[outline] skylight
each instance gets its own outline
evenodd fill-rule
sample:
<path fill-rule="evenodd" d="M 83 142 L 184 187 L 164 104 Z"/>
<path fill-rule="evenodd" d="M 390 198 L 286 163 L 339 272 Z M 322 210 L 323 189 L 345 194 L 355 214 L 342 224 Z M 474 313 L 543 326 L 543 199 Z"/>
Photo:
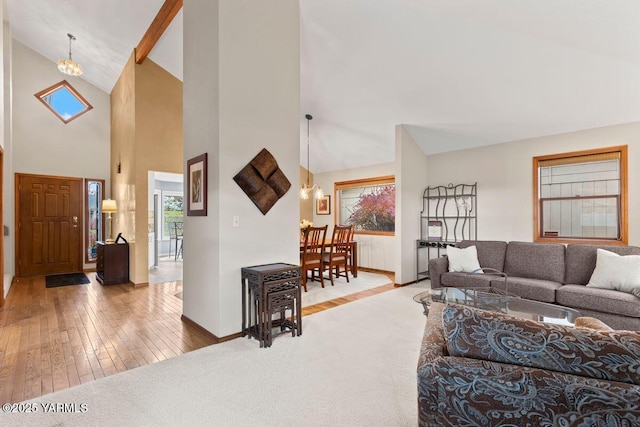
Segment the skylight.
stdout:
<path fill-rule="evenodd" d="M 34 95 L 41 101 L 41 102 L 66 124 L 86 112 L 93 108 L 66 80 L 64 80 Z"/>

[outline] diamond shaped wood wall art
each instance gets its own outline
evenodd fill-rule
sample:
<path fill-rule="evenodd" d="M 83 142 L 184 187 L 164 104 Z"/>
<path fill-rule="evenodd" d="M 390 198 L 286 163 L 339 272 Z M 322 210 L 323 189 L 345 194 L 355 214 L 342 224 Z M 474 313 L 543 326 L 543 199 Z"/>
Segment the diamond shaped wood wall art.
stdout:
<path fill-rule="evenodd" d="M 234 176 L 234 180 L 257 207 L 265 215 L 275 204 L 289 189 L 291 184 L 278 165 L 275 159 L 268 150 L 263 148 L 258 155 L 253 158 L 243 169 Z"/>

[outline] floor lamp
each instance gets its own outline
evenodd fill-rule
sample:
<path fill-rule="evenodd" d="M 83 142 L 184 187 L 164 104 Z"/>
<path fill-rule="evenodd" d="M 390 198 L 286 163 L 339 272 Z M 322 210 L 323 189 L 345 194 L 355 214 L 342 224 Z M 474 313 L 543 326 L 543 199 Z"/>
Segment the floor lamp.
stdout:
<path fill-rule="evenodd" d="M 108 214 L 109 230 L 109 238 L 105 240 L 108 243 L 113 243 L 114 241 L 113 237 L 112 222 L 112 213 L 117 212 L 117 204 L 115 200 L 109 199 L 104 199 L 102 202 L 102 212 Z"/>

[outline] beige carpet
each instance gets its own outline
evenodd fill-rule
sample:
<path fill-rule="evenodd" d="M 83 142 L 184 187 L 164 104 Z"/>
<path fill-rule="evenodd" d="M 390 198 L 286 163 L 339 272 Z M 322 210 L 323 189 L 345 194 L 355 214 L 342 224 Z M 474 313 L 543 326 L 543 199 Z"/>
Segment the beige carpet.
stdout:
<path fill-rule="evenodd" d="M 411 298 L 429 285 L 425 280 L 418 284 L 393 290 L 304 317 L 302 336 L 293 338 L 289 334 L 276 336 L 272 348 L 261 349 L 254 339 L 241 338 L 195 351 L 178 357 L 108 377 L 33 400 L 38 413 L 0 414 L 1 426 L 94 426 L 363 426 L 415 426 L 417 422 L 416 383 L 416 367 L 425 319 L 421 306 Z M 43 403 L 70 404 L 66 409 L 77 409 L 77 413 L 43 413 Z"/>

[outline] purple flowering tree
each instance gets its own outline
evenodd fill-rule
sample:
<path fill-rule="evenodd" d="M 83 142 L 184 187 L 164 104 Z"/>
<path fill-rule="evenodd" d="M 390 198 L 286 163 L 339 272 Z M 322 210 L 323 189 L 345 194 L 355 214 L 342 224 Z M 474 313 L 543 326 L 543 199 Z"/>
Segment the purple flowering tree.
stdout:
<path fill-rule="evenodd" d="M 355 225 L 356 230 L 377 231 L 391 232 L 395 231 L 395 185 L 388 185 L 379 187 L 371 193 L 361 195 L 359 199 L 353 206 L 353 211 L 346 222 Z"/>

